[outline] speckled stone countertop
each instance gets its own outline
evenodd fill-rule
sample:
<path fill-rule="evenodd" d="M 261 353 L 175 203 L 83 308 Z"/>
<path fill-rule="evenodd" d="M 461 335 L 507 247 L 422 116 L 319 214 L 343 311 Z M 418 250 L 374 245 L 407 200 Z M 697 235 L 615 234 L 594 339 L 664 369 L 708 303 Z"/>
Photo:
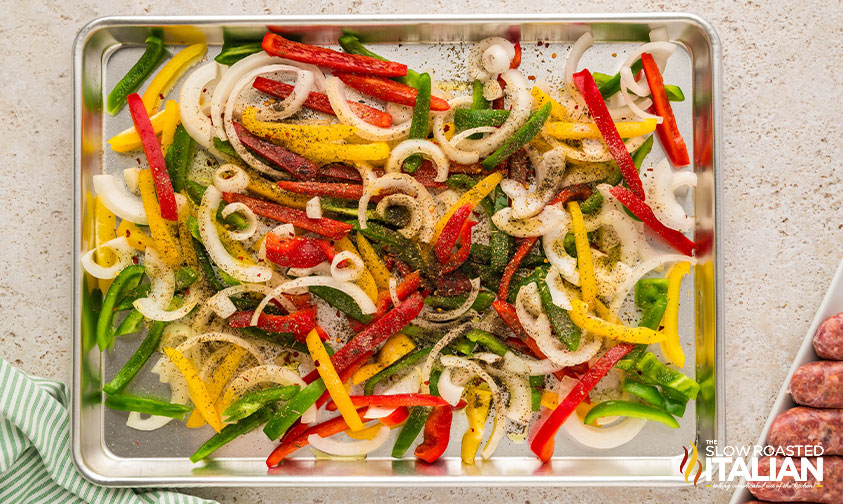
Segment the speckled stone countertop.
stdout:
<path fill-rule="evenodd" d="M 533 2 L 528 0 L 453 2 L 430 0 L 424 11 L 440 13 L 611 12 L 686 11 L 708 18 L 720 34 L 724 50 L 723 132 L 723 223 L 726 288 L 727 430 L 729 444 L 749 444 L 755 439 L 843 251 L 843 170 L 839 167 L 843 154 L 839 133 L 843 111 L 843 71 L 843 9 L 839 0 L 674 2 L 639 0 L 575 0 L 567 3 Z M 68 382 L 70 378 L 70 271 L 72 239 L 71 175 L 72 171 L 71 114 L 71 44 L 78 29 L 93 18 L 108 15 L 412 13 L 418 9 L 412 2 L 382 0 L 258 2 L 250 1 L 157 2 L 141 0 L 19 2 L 4 0 L 2 6 L 0 65 L 0 198 L 7 210 L 0 227 L 4 243 L 0 251 L 0 356 L 31 373 Z M 224 502 L 296 502 L 477 501 L 488 498 L 490 490 L 462 488 L 398 489 L 217 489 L 188 490 Z M 518 502 L 727 502 L 729 493 L 703 489 L 554 488 L 494 489 L 495 500 Z"/>

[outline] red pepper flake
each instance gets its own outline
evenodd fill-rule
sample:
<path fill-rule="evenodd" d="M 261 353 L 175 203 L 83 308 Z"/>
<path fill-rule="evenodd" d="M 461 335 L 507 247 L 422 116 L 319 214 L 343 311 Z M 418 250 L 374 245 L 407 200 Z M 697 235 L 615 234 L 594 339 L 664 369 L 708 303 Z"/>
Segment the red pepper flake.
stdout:
<path fill-rule="evenodd" d="M 135 265 L 139 264 L 139 258 L 137 256 L 133 256 L 132 259 L 133 264 L 135 264 Z"/>
<path fill-rule="evenodd" d="M 551 57 L 554 59 L 557 58 L 557 53 L 552 53 Z"/>
<path fill-rule="evenodd" d="M 612 53 L 611 56 L 613 57 L 617 57 L 617 53 Z"/>
<path fill-rule="evenodd" d="M 536 47 L 541 47 L 543 44 L 543 42 L 539 40 L 540 41 L 537 41 L 536 45 L 538 46 Z"/>
<path fill-rule="evenodd" d="M 528 77 L 528 81 L 529 80 L 535 81 L 536 80 L 536 76 L 534 75 L 529 75 Z"/>

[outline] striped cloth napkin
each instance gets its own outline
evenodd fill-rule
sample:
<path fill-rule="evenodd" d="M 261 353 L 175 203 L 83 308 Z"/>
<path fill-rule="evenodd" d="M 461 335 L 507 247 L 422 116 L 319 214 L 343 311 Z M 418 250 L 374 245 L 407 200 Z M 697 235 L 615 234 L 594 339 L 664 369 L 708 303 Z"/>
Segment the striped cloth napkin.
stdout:
<path fill-rule="evenodd" d="M 169 503 L 189 504 L 214 503 L 208 500 L 171 491 L 123 488 L 100 487 L 84 479 L 76 470 L 71 460 L 67 389 L 64 384 L 27 375 L 0 358 L 0 503 L 54 503 L 71 504 L 81 503 L 160 504 Z"/>

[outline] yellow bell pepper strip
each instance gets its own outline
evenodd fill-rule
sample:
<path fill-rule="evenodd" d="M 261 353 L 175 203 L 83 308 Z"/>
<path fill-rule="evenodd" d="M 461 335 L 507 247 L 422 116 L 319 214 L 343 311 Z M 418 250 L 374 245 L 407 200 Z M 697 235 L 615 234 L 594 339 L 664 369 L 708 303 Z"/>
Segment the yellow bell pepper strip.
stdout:
<path fill-rule="evenodd" d="M 157 111 L 163 97 L 169 94 L 175 84 L 188 69 L 200 61 L 207 51 L 207 45 L 202 43 L 189 46 L 178 53 L 163 67 L 149 84 L 142 97 L 147 113 L 152 114 Z"/>
<path fill-rule="evenodd" d="M 193 268 L 193 270 L 198 272 L 203 270 L 199 267 L 199 263 L 192 240 L 192 236 L 187 223 L 193 213 L 191 199 L 185 196 L 185 204 L 180 206 L 178 214 L 178 221 L 177 225 L 178 229 L 179 241 L 181 246 L 182 254 L 185 264 Z"/>
<path fill-rule="evenodd" d="M 351 431 L 358 431 L 363 430 L 364 426 L 332 362 L 330 357 L 324 347 L 318 332 L 315 328 L 306 336 L 306 343 L 312 358 L 328 392 Z"/>
<path fill-rule="evenodd" d="M 618 341 L 637 344 L 647 344 L 663 342 L 667 336 L 645 327 L 629 327 L 609 322 L 588 314 L 588 304 L 578 299 L 571 299 L 572 308 L 569 313 L 573 322 L 582 329 L 595 335 L 612 339 Z"/>
<path fill-rule="evenodd" d="M 291 142 L 287 145 L 291 151 L 308 158 L 322 163 L 335 162 L 384 161 L 390 156 L 390 146 L 385 142 L 377 142 L 361 144 L 318 142 L 303 140 Z"/>
<path fill-rule="evenodd" d="M 584 220 L 583 215 L 577 202 L 571 201 L 567 205 L 572 221 L 572 229 L 575 239 L 577 254 L 577 260 L 583 299 L 587 304 L 591 305 L 597 298 L 598 289 L 594 272 L 593 260 Z"/>
<path fill-rule="evenodd" d="M 155 240 L 144 232 L 135 224 L 127 220 L 121 220 L 121 221 L 117 228 L 116 235 L 119 236 L 125 236 L 130 246 L 140 251 L 145 251 L 147 247 L 155 248 Z"/>
<path fill-rule="evenodd" d="M 551 108 L 550 117 L 558 121 L 565 121 L 569 120 L 569 116 L 565 107 L 554 99 L 548 94 L 537 87 L 533 87 L 531 93 L 533 100 L 533 109 L 538 109 L 548 103 L 551 103 Z"/>
<path fill-rule="evenodd" d="M 378 361 L 375 363 L 367 364 L 358 369 L 352 376 L 352 384 L 356 385 L 365 382 L 375 375 L 393 364 L 416 348 L 416 346 L 412 339 L 405 334 L 399 332 L 388 339 L 384 344 L 378 355 Z"/>
<path fill-rule="evenodd" d="M 362 259 L 367 269 L 371 274 L 378 288 L 386 291 L 389 287 L 389 280 L 391 276 L 390 272 L 383 263 L 372 246 L 362 233 L 357 233 L 356 238 L 356 245 Z"/>
<path fill-rule="evenodd" d="M 95 202 L 94 229 L 94 234 L 95 246 L 98 247 L 104 243 L 116 237 L 115 229 L 116 223 L 116 216 L 103 204 L 101 199 L 97 197 Z M 94 259 L 97 264 L 107 267 L 113 265 L 116 260 L 116 256 L 112 250 L 107 249 L 95 250 Z M 111 283 L 111 279 L 98 279 L 98 284 L 101 291 L 106 293 Z"/>
<path fill-rule="evenodd" d="M 248 107 L 242 112 L 241 124 L 254 135 L 284 144 L 294 142 L 302 143 L 307 142 L 329 142 L 343 140 L 355 134 L 356 128 L 342 124 L 306 125 L 261 121 L 257 119 L 258 107 Z"/>
<path fill-rule="evenodd" d="M 461 456 L 463 463 L 470 465 L 474 464 L 476 454 L 483 437 L 485 424 L 489 413 L 492 394 L 489 390 L 476 386 L 470 388 L 466 393 L 466 403 L 465 411 L 468 422 L 468 427 L 462 439 L 461 452 Z"/>
<path fill-rule="evenodd" d="M 96 199 L 90 191 L 85 194 L 83 211 L 82 234 L 83 246 L 87 251 L 95 247 L 95 225 Z M 86 271 L 85 276 L 87 277 L 89 290 L 93 290 L 97 284 L 97 280 Z"/>
<path fill-rule="evenodd" d="M 240 167 L 248 174 L 250 180 L 247 187 L 247 191 L 279 204 L 290 207 L 300 209 L 305 209 L 307 203 L 311 198 L 310 196 L 292 193 L 279 188 L 276 184 L 260 176 L 258 172 L 251 168 L 244 165 Z"/>
<path fill-rule="evenodd" d="M 553 410 L 558 406 L 558 394 L 549 390 L 545 389 L 541 393 L 541 405 L 546 408 Z"/>
<path fill-rule="evenodd" d="M 377 303 L 378 293 L 378 287 L 370 271 L 365 266 L 365 261 L 364 264 L 364 268 L 361 277 L 357 280 L 355 282 L 367 295 L 373 302 Z M 348 251 L 357 256 L 360 257 L 360 255 L 348 236 L 344 236 L 338 241 L 334 243 L 334 248 L 336 252 Z"/>
<path fill-rule="evenodd" d="M 660 346 L 665 357 L 671 362 L 683 369 L 685 362 L 685 355 L 681 346 L 678 331 L 678 313 L 681 282 L 683 277 L 690 271 L 690 265 L 687 261 L 675 264 L 668 276 L 667 307 L 664 315 L 664 319 L 663 323 L 664 327 L 662 333 L 666 335 L 666 340 L 662 342 Z"/>
<path fill-rule="evenodd" d="M 350 429 L 346 430 L 345 432 L 350 438 L 358 440 L 370 440 L 375 438 L 381 429 L 384 425 L 377 423 L 360 431 L 356 432 Z"/>
<path fill-rule="evenodd" d="M 188 389 L 191 400 L 194 404 L 196 409 L 205 419 L 212 428 L 217 432 L 222 431 L 223 425 L 218 413 L 208 393 L 205 383 L 200 379 L 197 371 L 191 362 L 175 348 L 164 348 L 164 352 L 174 365 L 179 369 L 188 385 Z"/>
<path fill-rule="evenodd" d="M 180 121 L 180 113 L 178 103 L 174 100 L 167 100 L 165 109 L 164 110 L 166 119 L 162 128 L 160 141 L 161 145 L 162 154 L 166 154 L 169 147 L 172 143 L 176 129 Z"/>
<path fill-rule="evenodd" d="M 555 122 L 548 122 L 544 129 L 544 133 L 555 138 L 564 140 L 585 139 L 597 139 L 602 138 L 600 131 L 595 123 Z M 653 132 L 656 128 L 657 124 L 657 120 L 653 118 L 648 118 L 641 121 L 627 121 L 614 123 L 621 138 L 629 138 L 646 135 Z"/>
<path fill-rule="evenodd" d="M 162 218 L 158 202 L 155 193 L 155 185 L 150 170 L 141 170 L 138 176 L 138 183 L 144 208 L 148 218 L 150 230 L 155 243 L 156 250 L 166 264 L 172 267 L 177 267 L 181 262 L 181 257 L 178 240 L 175 233 L 175 225 L 169 223 Z"/>
<path fill-rule="evenodd" d="M 247 351 L 240 346 L 234 345 L 231 350 L 216 367 L 207 386 L 208 395 L 210 400 L 215 402 L 215 408 L 218 414 L 226 409 L 227 405 L 222 405 L 219 399 L 225 385 L 231 379 L 241 362 Z M 194 409 L 186 424 L 187 428 L 198 428 L 206 424 L 204 417 Z"/>
<path fill-rule="evenodd" d="M 466 205 L 471 205 L 472 208 L 478 204 L 490 193 L 493 191 L 503 178 L 503 172 L 494 172 L 483 179 L 462 195 L 459 199 L 437 222 L 434 229 L 434 234 L 431 243 L 436 243 L 445 226 L 457 210 Z"/>
<path fill-rule="evenodd" d="M 142 148 L 142 142 L 137 132 L 133 126 L 115 135 L 107 141 L 113 151 L 123 153 L 137 150 Z M 161 133 L 167 118 L 168 111 L 166 109 L 156 113 L 149 118 L 156 135 Z"/>

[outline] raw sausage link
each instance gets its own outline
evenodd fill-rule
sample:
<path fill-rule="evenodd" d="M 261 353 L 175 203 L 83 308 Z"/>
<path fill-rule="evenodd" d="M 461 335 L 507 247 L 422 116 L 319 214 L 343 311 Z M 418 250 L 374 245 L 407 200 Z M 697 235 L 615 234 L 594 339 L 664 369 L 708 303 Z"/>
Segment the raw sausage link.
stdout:
<path fill-rule="evenodd" d="M 825 504 L 838 504 L 843 502 L 843 457 L 835 456 L 824 456 L 823 461 L 823 481 L 818 488 L 816 479 L 810 471 L 807 472 L 807 482 L 795 482 L 793 477 L 783 477 L 781 481 L 765 482 L 750 482 L 748 486 L 751 493 L 757 498 L 765 501 L 780 502 L 813 502 Z M 770 462 L 772 457 L 761 457 L 758 461 L 758 476 L 769 476 Z M 801 458 L 793 457 L 793 462 L 797 472 L 801 473 Z M 776 467 L 780 469 L 786 460 L 782 457 L 776 457 Z M 810 462 L 816 466 L 817 460 L 812 458 Z"/>
<path fill-rule="evenodd" d="M 815 361 L 800 366 L 793 375 L 790 386 L 790 392 L 795 402 L 801 405 L 819 408 L 843 408 L 843 362 L 831 361 Z"/>
<path fill-rule="evenodd" d="M 822 446 L 826 455 L 843 455 L 843 409 L 818 409 L 802 407 L 796 407 L 778 415 L 771 426 L 768 437 L 768 443 L 775 447 L 818 445 Z"/>
<path fill-rule="evenodd" d="M 819 327 L 813 339 L 813 346 L 816 353 L 821 359 L 839 360 L 843 360 L 843 313 L 838 313 L 825 320 Z"/>

